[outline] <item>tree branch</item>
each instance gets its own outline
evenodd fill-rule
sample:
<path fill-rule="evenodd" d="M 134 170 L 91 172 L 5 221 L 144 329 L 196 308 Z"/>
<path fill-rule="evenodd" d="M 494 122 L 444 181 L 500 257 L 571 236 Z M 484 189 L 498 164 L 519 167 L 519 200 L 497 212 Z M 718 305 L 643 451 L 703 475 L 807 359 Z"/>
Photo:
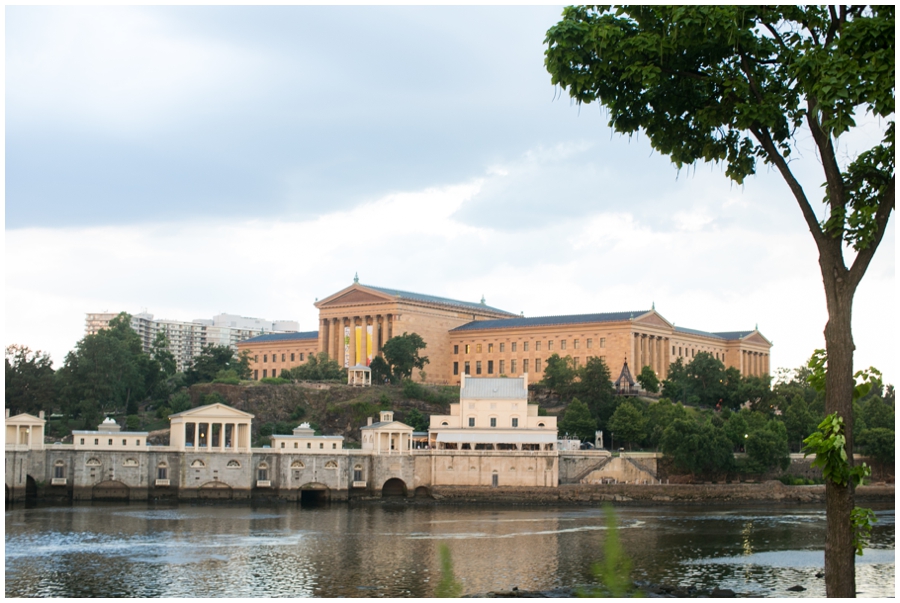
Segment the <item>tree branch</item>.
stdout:
<path fill-rule="evenodd" d="M 845 206 L 845 187 L 842 173 L 837 162 L 831 137 L 822 128 L 817 117 L 818 111 L 818 106 L 816 98 L 808 95 L 806 118 L 812 134 L 818 148 L 826 178 L 829 196 L 829 202 L 832 209 Z M 844 232 L 842 226 L 840 234 Z"/>
<path fill-rule="evenodd" d="M 820 226 L 817 218 L 810 205 L 803 189 L 792 173 L 784 158 L 779 152 L 774 142 L 766 129 L 761 127 L 754 127 L 749 130 L 765 150 L 770 162 L 775 165 L 790 188 L 796 199 L 810 231 L 818 247 L 824 244 L 826 238 Z"/>
<path fill-rule="evenodd" d="M 852 287 L 856 287 L 864 275 L 884 235 L 889 218 L 895 204 L 895 177 L 892 177 L 889 185 L 879 204 L 874 217 L 877 227 L 871 244 L 858 252 L 849 272 L 849 279 Z"/>

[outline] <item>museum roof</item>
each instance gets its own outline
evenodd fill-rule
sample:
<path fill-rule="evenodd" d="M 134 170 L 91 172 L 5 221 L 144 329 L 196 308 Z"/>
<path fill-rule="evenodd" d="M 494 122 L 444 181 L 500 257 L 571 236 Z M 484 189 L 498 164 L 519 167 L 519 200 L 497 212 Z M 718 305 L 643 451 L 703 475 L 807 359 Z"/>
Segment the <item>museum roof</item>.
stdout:
<path fill-rule="evenodd" d="M 460 399 L 527 399 L 527 391 L 524 378 L 473 378 L 467 376 L 460 391 Z"/>
<path fill-rule="evenodd" d="M 743 331 L 721 332 L 707 332 L 699 330 L 676 326 L 675 329 L 678 332 L 726 340 L 736 340 L 744 338 L 755 331 Z"/>
<path fill-rule="evenodd" d="M 363 287 L 383 293 L 398 298 L 405 298 L 421 302 L 438 304 L 464 308 L 468 309 L 487 310 L 499 313 L 508 314 L 515 317 L 515 314 L 482 303 L 461 301 L 442 297 L 411 292 L 368 285 L 362 285 Z"/>
<path fill-rule="evenodd" d="M 261 335 L 241 341 L 240 344 L 251 343 L 260 343 L 282 341 L 288 341 L 303 340 L 318 339 L 318 331 L 311 331 L 307 332 L 273 333 Z"/>
<path fill-rule="evenodd" d="M 470 322 L 455 328 L 450 331 L 494 329 L 500 329 L 552 325 L 625 321 L 647 313 L 651 310 L 640 310 L 642 311 L 600 313 L 534 317 L 521 317 L 506 319 L 484 320 Z"/>

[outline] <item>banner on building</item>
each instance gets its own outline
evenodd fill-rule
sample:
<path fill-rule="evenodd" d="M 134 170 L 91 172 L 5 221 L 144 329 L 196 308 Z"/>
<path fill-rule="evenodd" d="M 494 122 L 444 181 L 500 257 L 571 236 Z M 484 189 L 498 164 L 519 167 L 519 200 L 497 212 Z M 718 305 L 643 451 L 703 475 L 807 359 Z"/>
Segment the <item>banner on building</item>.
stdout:
<path fill-rule="evenodd" d="M 344 330 L 344 368 L 349 368 L 350 352 L 350 327 L 345 325 Z"/>
<path fill-rule="evenodd" d="M 373 325 L 367 325 L 366 330 L 367 328 L 366 352 L 366 366 L 370 366 L 373 358 Z"/>
<path fill-rule="evenodd" d="M 357 365 L 362 364 L 361 344 L 362 344 L 362 326 L 355 326 L 355 345 L 356 357 L 355 355 Z"/>

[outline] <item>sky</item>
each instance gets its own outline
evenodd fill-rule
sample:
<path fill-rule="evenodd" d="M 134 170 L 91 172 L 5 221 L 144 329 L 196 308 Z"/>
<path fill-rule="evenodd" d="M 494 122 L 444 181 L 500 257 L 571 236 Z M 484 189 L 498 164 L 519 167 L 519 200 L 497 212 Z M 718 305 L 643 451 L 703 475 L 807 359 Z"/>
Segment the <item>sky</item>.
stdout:
<path fill-rule="evenodd" d="M 740 187 L 725 178 L 723 166 L 704 164 L 678 170 L 642 137 L 614 135 L 600 106 L 574 104 L 552 82 L 543 65 L 545 31 L 560 19 L 561 7 L 6 7 L 5 15 L 5 342 L 48 352 L 57 368 L 84 333 L 85 313 L 108 311 L 148 312 L 159 318 L 190 320 L 226 313 L 299 322 L 301 331 L 317 329 L 316 301 L 349 286 L 357 273 L 361 283 L 472 301 L 531 316 L 655 309 L 675 325 L 710 331 L 758 330 L 773 342 L 771 368 L 800 366 L 823 341 L 827 315 L 815 245 L 796 203 L 779 175 L 764 165 Z M 877 366 L 896 383 L 894 311 L 895 236 L 894 219 L 854 299 L 856 367 Z M 811 139 L 800 131 L 792 166 L 812 199 L 820 194 L 821 170 Z M 858 132 L 841 140 L 839 155 L 851 159 L 884 125 L 861 116 Z"/>

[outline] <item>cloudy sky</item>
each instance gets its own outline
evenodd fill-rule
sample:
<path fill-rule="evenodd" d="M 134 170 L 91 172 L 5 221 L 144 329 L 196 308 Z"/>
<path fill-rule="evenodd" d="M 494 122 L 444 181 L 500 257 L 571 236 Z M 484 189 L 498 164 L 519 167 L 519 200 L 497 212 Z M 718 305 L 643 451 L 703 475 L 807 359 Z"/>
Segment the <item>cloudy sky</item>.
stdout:
<path fill-rule="evenodd" d="M 785 184 L 765 166 L 742 186 L 732 185 L 718 165 L 678 171 L 639 136 L 631 139 L 612 134 L 600 107 L 574 105 L 552 85 L 543 65 L 544 32 L 560 18 L 560 7 L 10 7 L 6 8 L 5 340 L 50 352 L 57 367 L 84 332 L 84 314 L 97 311 L 149 312 L 158 317 L 187 320 L 223 313 L 298 321 L 304 331 L 318 325 L 313 302 L 350 285 L 356 272 L 364 283 L 486 303 L 527 316 L 656 309 L 676 325 L 711 331 L 759 328 L 774 343 L 772 367 L 797 367 L 824 341 L 825 305 L 814 242 Z M 876 365 L 894 382 L 894 219 L 857 295 L 854 320 L 857 366 Z M 820 169 L 810 138 L 801 133 L 795 166 L 812 198 L 819 194 Z M 845 158 L 881 128 L 866 120 L 860 134 L 840 147 Z"/>

